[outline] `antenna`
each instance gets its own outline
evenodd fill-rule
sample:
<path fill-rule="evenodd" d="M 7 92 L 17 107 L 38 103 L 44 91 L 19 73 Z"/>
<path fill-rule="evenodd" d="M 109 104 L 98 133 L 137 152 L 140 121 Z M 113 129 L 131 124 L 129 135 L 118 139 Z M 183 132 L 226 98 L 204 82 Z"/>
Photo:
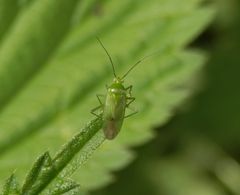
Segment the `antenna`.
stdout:
<path fill-rule="evenodd" d="M 117 77 L 114 66 L 112 59 L 106 48 L 104 46 L 100 39 L 97 37 L 96 38 L 106 53 L 111 63 L 113 71 L 114 76 Z"/>
<path fill-rule="evenodd" d="M 143 61 L 157 53 L 159 52 L 155 52 L 151 54 L 144 57 L 138 61 L 124 74 L 121 79 L 124 79 L 135 67 Z"/>

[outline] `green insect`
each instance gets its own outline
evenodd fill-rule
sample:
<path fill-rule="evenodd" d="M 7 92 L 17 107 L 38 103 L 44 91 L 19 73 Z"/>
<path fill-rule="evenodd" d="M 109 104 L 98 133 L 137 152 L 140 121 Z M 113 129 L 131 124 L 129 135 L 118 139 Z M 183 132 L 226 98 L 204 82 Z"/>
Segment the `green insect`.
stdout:
<path fill-rule="evenodd" d="M 137 111 L 134 111 L 128 115 L 125 115 L 125 109 L 128 108 L 132 109 L 128 106 L 136 99 L 132 96 L 132 85 L 125 87 L 123 86 L 124 79 L 143 59 L 134 64 L 122 77 L 117 76 L 115 70 L 112 59 L 107 50 L 102 43 L 98 37 L 97 39 L 102 47 L 105 51 L 111 63 L 114 77 L 112 84 L 109 86 L 107 86 L 107 94 L 105 95 L 97 95 L 98 100 L 100 103 L 100 105 L 92 110 L 91 113 L 98 117 L 102 117 L 103 121 L 103 131 L 107 139 L 111 140 L 115 138 L 119 132 L 122 126 L 124 118 L 130 117 L 131 116 L 137 113 Z M 101 101 L 100 97 L 105 97 L 105 104 Z M 96 114 L 95 112 L 100 109 L 101 109 L 101 114 Z"/>

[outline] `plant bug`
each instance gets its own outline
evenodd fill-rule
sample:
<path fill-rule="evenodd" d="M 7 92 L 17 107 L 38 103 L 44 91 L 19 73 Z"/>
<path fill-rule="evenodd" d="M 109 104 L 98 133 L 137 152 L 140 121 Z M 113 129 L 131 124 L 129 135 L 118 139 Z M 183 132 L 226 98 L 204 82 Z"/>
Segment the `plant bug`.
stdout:
<path fill-rule="evenodd" d="M 97 36 L 97 39 L 101 46 L 103 48 L 107 55 L 111 64 L 113 72 L 114 77 L 113 81 L 110 86 L 106 86 L 107 90 L 107 94 L 105 95 L 97 95 L 98 100 L 100 103 L 100 105 L 92 110 L 91 113 L 98 117 L 102 117 L 103 121 L 103 131 L 107 139 L 111 140 L 115 138 L 119 132 L 122 126 L 124 118 L 130 117 L 131 116 L 137 113 L 137 111 L 133 112 L 128 115 L 125 115 L 125 110 L 126 108 L 130 108 L 130 104 L 136 99 L 131 95 L 132 89 L 132 85 L 129 86 L 125 88 L 123 84 L 125 78 L 142 60 L 146 58 L 146 57 L 136 63 L 121 77 L 117 76 L 113 62 L 111 57 L 107 50 L 104 46 L 103 44 Z M 96 114 L 95 112 L 100 109 L 101 109 L 101 114 Z M 102 102 L 100 97 L 105 97 L 105 101 L 104 103 Z"/>

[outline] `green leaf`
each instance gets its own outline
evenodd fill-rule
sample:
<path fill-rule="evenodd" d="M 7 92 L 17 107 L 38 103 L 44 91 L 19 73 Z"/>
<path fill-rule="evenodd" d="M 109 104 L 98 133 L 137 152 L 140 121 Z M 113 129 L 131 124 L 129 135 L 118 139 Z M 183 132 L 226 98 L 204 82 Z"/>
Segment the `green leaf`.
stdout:
<path fill-rule="evenodd" d="M 69 179 L 67 180 L 63 180 L 60 182 L 59 180 L 59 184 L 54 190 L 50 191 L 49 191 L 45 194 L 54 195 L 58 195 L 65 194 L 65 195 L 69 193 L 70 194 L 76 194 L 80 192 L 79 188 L 80 190 L 79 184 L 78 184 L 74 181 Z"/>
<path fill-rule="evenodd" d="M 1 195 L 20 195 L 19 187 L 14 174 L 12 174 L 6 181 L 3 187 L 3 189 L 1 193 Z"/>
<path fill-rule="evenodd" d="M 48 152 L 46 152 L 37 159 L 32 168 L 28 174 L 25 180 L 22 188 L 22 192 L 23 194 L 27 194 L 31 189 L 36 181 L 38 180 L 42 173 L 44 169 L 50 168 L 52 165 L 52 161 L 50 156 Z"/>
<path fill-rule="evenodd" d="M 80 135 L 86 131 L 79 130 L 93 118 L 90 113 L 91 109 L 97 106 L 96 93 L 106 93 L 105 87 L 113 78 L 108 60 L 94 37 L 99 36 L 112 55 L 116 68 L 117 73 L 121 75 L 127 71 L 131 65 L 144 56 L 157 51 L 158 54 L 145 61 L 132 72 L 125 80 L 126 86 L 133 84 L 133 94 L 136 98 L 135 106 L 139 112 L 137 116 L 126 119 L 119 135 L 115 140 L 103 142 L 102 132 L 98 131 L 100 127 L 96 128 L 93 134 L 85 139 L 80 136 L 78 142 L 69 141 L 53 159 L 49 171 L 41 173 L 44 155 L 37 160 L 25 181 L 24 190 L 53 192 L 61 182 L 71 178 L 81 185 L 80 189 L 82 193 L 104 186 L 113 180 L 110 172 L 124 167 L 134 158 L 134 154 L 129 150 L 129 146 L 135 146 L 145 143 L 154 137 L 152 130 L 153 126 L 163 124 L 174 114 L 173 110 L 183 102 L 191 93 L 193 86 L 188 85 L 205 61 L 203 52 L 184 49 L 204 28 L 211 20 L 213 13 L 212 8 L 199 6 L 202 1 L 194 0 L 184 0 L 180 5 L 174 0 L 129 1 L 129 0 L 96 2 L 92 0 L 81 1 L 77 6 L 77 1 L 49 0 L 33 1 L 24 9 L 11 26 L 11 30 L 0 46 L 0 88 L 4 93 L 0 93 L 0 102 L 3 106 L 0 115 L 0 127 L 1 135 L 0 140 L 1 170 L 0 181 L 17 168 L 17 176 L 22 182 L 33 161 L 41 154 L 48 150 L 52 155 L 75 134 Z M 15 161 L 17 154 L 21 154 L 21 158 Z M 48 189 L 44 188 L 52 181 Z"/>
<path fill-rule="evenodd" d="M 18 2 L 15 0 L 0 0 L 0 34 L 0 43 L 1 41 L 11 25 L 11 24 L 14 20 L 17 14 L 19 9 Z"/>
<path fill-rule="evenodd" d="M 78 0 L 63 1 L 65 0 L 43 0 L 41 1 L 36 1 L 17 17 L 7 35 L 0 47 L 0 80 L 1 78 L 0 88 L 5 92 L 0 94 L 0 106 L 2 107 L 9 99 L 12 96 L 39 70 L 55 51 L 57 46 L 58 46 L 70 27 L 72 14 Z M 10 5 L 14 5 L 14 3 L 9 2 Z M 6 11 L 9 15 L 11 12 Z M 58 17 L 58 21 L 54 19 Z"/>
<path fill-rule="evenodd" d="M 78 152 L 83 148 L 102 126 L 102 121 L 100 118 L 94 120 L 85 127 L 81 132 L 76 135 L 65 145 L 63 147 L 56 155 L 52 160 L 47 152 L 40 156 L 34 164 L 33 167 L 29 173 L 26 178 L 22 189 L 22 193 L 27 195 L 31 195 L 38 194 L 50 183 Z M 76 184 L 70 183 L 66 183 L 62 184 L 62 180 L 58 186 L 62 186 L 61 190 L 59 187 L 51 191 L 58 194 L 63 191 L 69 191 L 76 187 Z M 104 136 L 102 135 L 101 141 L 98 146 L 103 142 Z"/>

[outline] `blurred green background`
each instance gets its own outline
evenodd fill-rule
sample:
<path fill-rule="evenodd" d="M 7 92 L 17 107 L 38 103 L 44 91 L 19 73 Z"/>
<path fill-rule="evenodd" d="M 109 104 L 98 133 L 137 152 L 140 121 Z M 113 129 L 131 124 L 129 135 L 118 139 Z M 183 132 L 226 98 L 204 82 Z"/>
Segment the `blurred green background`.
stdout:
<path fill-rule="evenodd" d="M 188 46 L 191 47 L 199 47 L 205 50 L 209 53 L 209 59 L 203 70 L 202 75 L 201 86 L 191 98 L 187 100 L 183 106 L 176 111 L 176 115 L 166 124 L 162 127 L 156 127 L 157 138 L 151 143 L 139 148 L 134 149 L 141 155 L 126 169 L 116 173 L 116 182 L 107 188 L 93 193 L 94 194 L 134 194 L 145 195 L 145 194 L 168 195 L 236 195 L 240 194 L 240 113 L 240 13 L 240 1 L 236 0 L 216 0 L 214 1 L 204 1 L 207 3 L 212 2 L 216 7 L 216 16 L 212 24 Z M 156 170 L 152 168 L 156 166 Z"/>
<path fill-rule="evenodd" d="M 90 120 L 90 115 L 86 114 L 96 103 L 94 94 L 98 93 L 97 86 L 102 89 L 106 80 L 112 78 L 106 58 L 94 39 L 95 35 L 103 36 L 119 65 L 124 61 L 122 69 L 126 70 L 128 64 L 136 61 L 139 57 L 157 48 L 163 43 L 163 53 L 158 60 L 154 59 L 147 62 L 154 72 L 155 63 L 171 65 L 179 63 L 177 57 L 181 56 L 182 47 L 202 55 L 201 51 L 207 55 L 208 59 L 201 71 L 197 71 L 197 80 L 190 84 L 192 90 L 191 95 L 180 104 L 176 99 L 172 111 L 171 103 L 162 111 L 160 107 L 158 124 L 158 114 L 143 127 L 146 131 L 131 131 L 131 126 L 141 127 L 136 118 L 126 124 L 130 131 L 121 133 L 118 140 L 105 145 L 96 152 L 100 161 L 91 162 L 80 170 L 77 176 L 87 186 L 93 180 L 93 189 L 89 194 L 96 195 L 203 195 L 240 195 L 240 94 L 239 86 L 240 82 L 240 0 L 190 0 L 180 1 L 159 1 L 159 10 L 163 2 L 165 6 L 160 14 L 156 6 L 158 2 L 153 0 L 151 2 L 153 13 L 144 12 L 142 1 L 123 1 L 118 4 L 111 1 L 86 0 L 78 7 L 77 1 L 59 1 L 59 8 L 56 0 L 47 1 L 41 4 L 40 0 L 20 0 L 22 8 L 17 5 L 15 0 L 0 0 L 0 42 L 6 50 L 0 51 L 0 81 L 0 102 L 1 106 L 0 125 L 3 130 L 0 135 L 0 159 L 1 179 L 6 177 L 18 163 L 16 159 L 21 154 L 19 161 L 20 168 L 16 167 L 21 179 L 37 156 L 46 150 L 57 151 L 61 145 L 71 138 L 74 133 Z M 186 20 L 187 13 L 191 16 L 200 9 L 208 6 L 216 12 L 213 21 L 200 32 L 208 22 L 196 15 L 197 20 Z M 138 76 L 128 79 L 138 84 L 148 87 L 143 77 L 144 71 L 136 70 Z M 184 87 L 175 80 L 174 87 L 166 85 L 170 92 L 184 90 L 183 97 L 177 93 L 181 100 L 185 97 Z M 168 33 L 182 28 L 186 24 L 186 32 L 180 32 L 176 39 L 168 37 Z M 142 99 L 148 99 L 146 91 L 141 91 Z M 153 133 L 146 130 L 156 123 Z M 8 40 L 8 28 L 13 32 Z M 105 3 L 109 13 L 104 15 Z M 122 29 L 121 22 L 130 29 Z M 35 22 L 40 24 L 30 31 Z M 124 21 L 132 17 L 129 24 Z M 75 15 L 72 13 L 75 7 L 77 11 Z M 128 26 L 132 21 L 136 26 Z M 21 66 L 13 66 L 17 61 Z M 174 57 L 168 58 L 172 51 Z M 170 29 L 163 31 L 162 26 Z M 148 27 L 139 33 L 139 29 Z M 187 29 L 191 26 L 197 30 Z M 59 22 L 53 22 L 57 17 Z M 12 55 L 17 58 L 7 58 Z M 142 16 L 146 15 L 146 22 Z M 85 183 L 84 173 L 87 177 Z M 154 98 L 158 103 L 158 97 Z M 35 109 L 39 111 L 35 115 Z M 109 174 L 113 173 L 113 179 Z M 28 47 L 23 47 L 27 43 Z M 99 165 L 99 169 L 94 165 Z"/>

